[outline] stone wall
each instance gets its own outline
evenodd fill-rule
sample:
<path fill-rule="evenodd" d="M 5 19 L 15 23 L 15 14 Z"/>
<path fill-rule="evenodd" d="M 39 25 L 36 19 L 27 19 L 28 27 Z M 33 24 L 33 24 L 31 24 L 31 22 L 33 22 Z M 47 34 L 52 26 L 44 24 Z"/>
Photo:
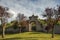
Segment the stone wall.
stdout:
<path fill-rule="evenodd" d="M 56 33 L 60 33 L 60 25 L 56 25 L 54 28 L 54 32 Z"/>

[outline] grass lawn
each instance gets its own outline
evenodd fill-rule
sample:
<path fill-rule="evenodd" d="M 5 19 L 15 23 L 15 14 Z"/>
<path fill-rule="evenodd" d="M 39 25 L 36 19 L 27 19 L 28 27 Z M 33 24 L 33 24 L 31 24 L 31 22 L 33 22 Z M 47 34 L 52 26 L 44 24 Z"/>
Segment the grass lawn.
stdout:
<path fill-rule="evenodd" d="M 6 40 L 60 40 L 60 34 L 55 34 L 55 37 L 53 38 L 51 38 L 51 34 L 44 33 L 38 32 L 26 32 L 24 33 L 12 34 L 6 34 L 5 38 L 3 39 Z M 4 40 L 1 38 L 1 34 L 0 36 L 0 40 Z"/>

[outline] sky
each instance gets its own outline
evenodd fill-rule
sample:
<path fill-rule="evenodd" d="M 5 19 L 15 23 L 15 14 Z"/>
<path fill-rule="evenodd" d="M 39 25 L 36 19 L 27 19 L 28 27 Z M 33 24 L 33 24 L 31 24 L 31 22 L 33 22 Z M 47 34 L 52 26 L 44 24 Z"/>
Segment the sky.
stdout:
<path fill-rule="evenodd" d="M 14 14 L 14 17 L 12 18 L 17 17 L 15 16 L 19 13 L 23 14 L 28 17 L 32 15 L 32 14 L 37 15 L 38 15 L 40 19 L 43 19 L 42 15 L 44 11 L 45 8 L 49 7 L 52 8 L 50 7 L 54 8 L 55 7 L 56 9 L 57 5 L 60 5 L 60 0 L 0 0 L 0 5 L 7 7 L 11 10 L 8 11 Z"/>

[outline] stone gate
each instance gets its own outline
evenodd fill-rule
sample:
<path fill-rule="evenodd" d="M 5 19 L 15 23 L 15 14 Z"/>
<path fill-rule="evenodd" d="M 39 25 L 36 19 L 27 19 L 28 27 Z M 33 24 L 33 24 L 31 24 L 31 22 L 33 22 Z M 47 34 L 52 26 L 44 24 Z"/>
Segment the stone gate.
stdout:
<path fill-rule="evenodd" d="M 29 31 L 33 31 L 32 26 L 32 24 L 30 23 L 34 22 L 36 26 L 35 27 L 35 31 L 41 31 L 42 29 L 39 21 L 38 20 L 38 16 L 35 16 L 33 15 L 29 17 Z"/>

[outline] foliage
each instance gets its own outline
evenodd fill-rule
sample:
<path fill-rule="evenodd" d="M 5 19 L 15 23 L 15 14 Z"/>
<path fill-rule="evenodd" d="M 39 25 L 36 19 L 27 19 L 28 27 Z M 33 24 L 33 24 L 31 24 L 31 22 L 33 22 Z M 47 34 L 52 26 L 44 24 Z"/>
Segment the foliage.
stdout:
<path fill-rule="evenodd" d="M 60 21 L 59 22 L 58 20 L 57 25 L 60 25 Z"/>
<path fill-rule="evenodd" d="M 47 25 L 46 20 L 39 19 L 39 22 L 43 25 Z"/>
<path fill-rule="evenodd" d="M 36 26 L 35 22 L 30 23 L 33 25 L 31 26 Z"/>
<path fill-rule="evenodd" d="M 19 28 L 18 27 L 18 22 L 16 21 L 14 21 L 12 27 L 15 29 Z"/>

